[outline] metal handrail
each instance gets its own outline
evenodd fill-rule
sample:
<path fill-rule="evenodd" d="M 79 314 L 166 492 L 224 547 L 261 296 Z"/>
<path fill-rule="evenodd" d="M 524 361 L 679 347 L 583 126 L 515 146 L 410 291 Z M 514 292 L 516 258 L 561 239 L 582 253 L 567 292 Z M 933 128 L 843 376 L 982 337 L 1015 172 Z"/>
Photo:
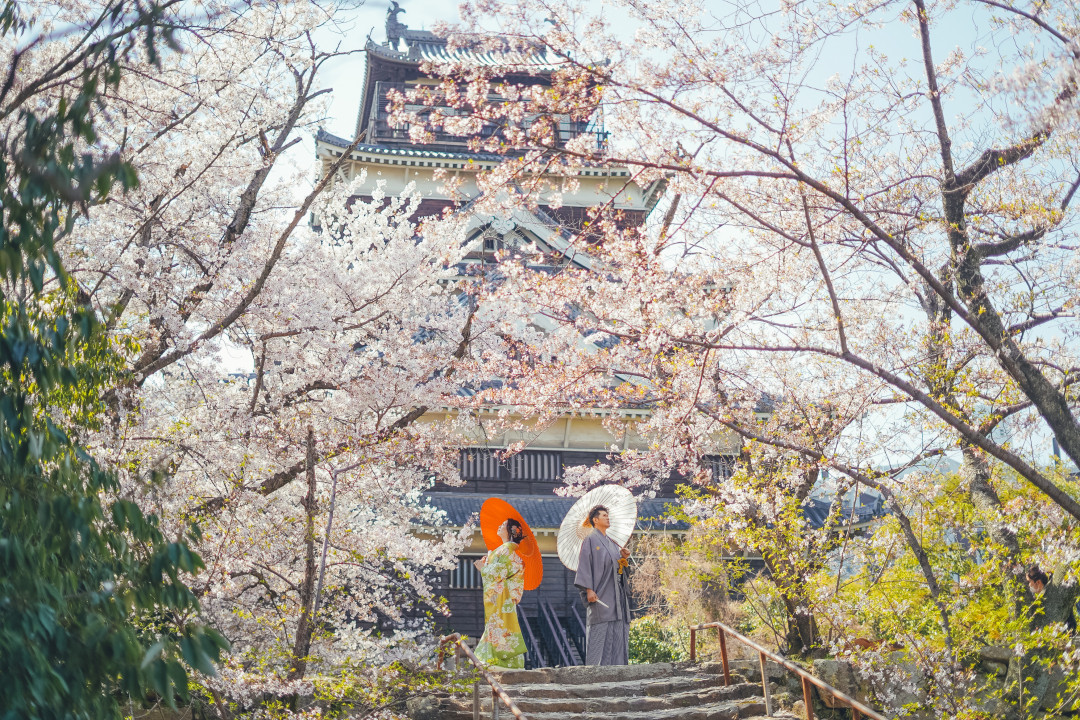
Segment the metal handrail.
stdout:
<path fill-rule="evenodd" d="M 584 621 L 576 605 L 571 605 L 572 620 L 578 624 L 573 628 L 573 632 L 571 635 L 571 639 L 574 643 L 582 659 L 586 658 L 586 652 L 585 641 L 587 637 L 587 629 Z M 579 643 L 578 637 L 581 639 Z"/>
<path fill-rule="evenodd" d="M 573 666 L 568 649 L 565 645 L 567 641 L 564 637 L 560 637 L 561 626 L 558 621 L 549 605 L 540 599 L 538 605 L 541 621 L 541 627 L 542 635 L 545 627 L 550 638 L 550 643 L 554 646 L 554 650 L 558 653 L 562 666 L 567 667 Z"/>
<path fill-rule="evenodd" d="M 454 633 L 440 639 L 436 669 L 441 670 L 446 651 L 447 645 L 456 645 L 459 651 L 464 654 L 492 688 L 492 713 L 494 719 L 498 717 L 496 700 L 500 700 L 518 720 L 528 720 L 527 716 L 521 711 L 499 683 L 478 659 L 473 652 L 463 640 L 460 634 Z M 474 716 L 478 715 L 478 707 L 474 702 Z"/>
<path fill-rule="evenodd" d="M 532 657 L 530 663 L 533 669 L 546 667 L 546 662 L 542 655 L 540 646 L 524 613 L 519 605 L 517 609 L 519 622 L 528 652 Z"/>
<path fill-rule="evenodd" d="M 568 661 L 567 666 L 576 666 L 576 661 L 575 654 L 580 655 L 577 651 L 576 645 L 572 640 L 569 632 L 566 627 L 556 613 L 552 605 L 546 600 L 541 599 L 537 602 L 545 604 L 546 610 L 552 621 L 557 634 L 557 638 L 561 644 L 565 655 Z"/>
<path fill-rule="evenodd" d="M 726 636 L 730 635 L 758 652 L 767 716 L 772 716 L 771 700 L 766 672 L 766 658 L 771 659 L 800 677 L 806 712 L 806 720 L 814 720 L 810 685 L 826 691 L 852 708 L 852 720 L 860 720 L 864 716 L 873 720 L 889 720 L 871 708 L 845 694 L 783 657 L 771 652 L 723 623 L 713 622 L 690 627 L 690 663 L 696 662 L 696 631 L 714 628 L 718 629 L 725 685 L 730 685 L 731 681 L 726 642 Z"/>
<path fill-rule="evenodd" d="M 549 617 L 551 618 L 553 628 L 556 634 L 556 639 L 561 646 L 561 651 L 565 656 L 567 660 L 567 666 L 574 666 L 574 658 L 572 644 L 567 631 L 562 622 L 557 615 L 552 605 L 547 601 L 542 598 L 538 600 L 538 604 L 543 604 Z"/>

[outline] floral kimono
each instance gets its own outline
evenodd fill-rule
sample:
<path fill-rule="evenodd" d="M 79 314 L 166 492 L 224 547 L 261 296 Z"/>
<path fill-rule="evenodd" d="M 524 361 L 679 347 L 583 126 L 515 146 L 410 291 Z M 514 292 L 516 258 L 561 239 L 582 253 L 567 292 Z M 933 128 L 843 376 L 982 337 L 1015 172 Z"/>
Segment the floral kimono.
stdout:
<path fill-rule="evenodd" d="M 474 652 L 478 659 L 490 665 L 508 668 L 524 668 L 524 654 L 526 650 L 516 610 L 524 590 L 524 563 L 516 553 L 517 543 L 507 542 L 489 553 L 481 571 L 485 614 L 485 630 Z"/>

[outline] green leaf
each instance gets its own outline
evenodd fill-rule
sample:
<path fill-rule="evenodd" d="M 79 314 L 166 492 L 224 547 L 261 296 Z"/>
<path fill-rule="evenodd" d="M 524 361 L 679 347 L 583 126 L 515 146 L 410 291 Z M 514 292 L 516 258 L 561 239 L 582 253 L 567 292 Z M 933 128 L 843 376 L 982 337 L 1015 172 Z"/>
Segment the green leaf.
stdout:
<path fill-rule="evenodd" d="M 142 659 L 140 667 L 145 670 L 148 666 L 161 656 L 165 646 L 165 640 L 159 640 L 147 649 Z"/>

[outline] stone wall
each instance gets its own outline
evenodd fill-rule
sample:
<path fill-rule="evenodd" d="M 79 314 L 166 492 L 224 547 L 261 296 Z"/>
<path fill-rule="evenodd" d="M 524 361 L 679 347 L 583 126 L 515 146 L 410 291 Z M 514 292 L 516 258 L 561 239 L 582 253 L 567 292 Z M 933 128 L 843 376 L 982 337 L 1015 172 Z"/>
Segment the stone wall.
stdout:
<path fill-rule="evenodd" d="M 883 709 L 890 715 L 906 707 L 909 711 L 904 717 L 929 720 L 937 716 L 926 704 L 928 692 L 926 679 L 917 664 L 910 659 L 903 650 L 885 654 L 883 669 L 871 679 L 847 661 L 834 659 L 814 660 L 814 675 L 838 690 L 872 707 Z M 996 718 L 1016 717 L 1016 711 L 1004 698 L 1006 689 L 1019 674 L 1020 662 L 1008 648 L 985 647 L 981 653 L 970 684 L 974 696 L 972 709 Z M 1059 666 L 1050 673 L 1041 705 L 1046 710 L 1061 704 L 1069 681 Z M 845 708 L 846 704 L 824 691 L 818 693 L 819 700 L 828 708 Z M 1080 699 L 1072 697 L 1065 702 L 1064 712 L 1080 714 Z"/>

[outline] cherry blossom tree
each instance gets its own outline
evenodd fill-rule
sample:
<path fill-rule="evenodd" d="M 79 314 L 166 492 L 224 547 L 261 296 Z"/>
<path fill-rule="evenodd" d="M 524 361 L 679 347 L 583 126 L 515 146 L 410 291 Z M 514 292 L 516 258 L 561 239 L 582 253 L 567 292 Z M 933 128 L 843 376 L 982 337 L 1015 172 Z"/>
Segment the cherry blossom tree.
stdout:
<path fill-rule="evenodd" d="M 249 711 L 273 696 L 286 703 L 320 690 L 316 674 L 349 672 L 378 684 L 370 670 L 430 649 L 423 613 L 442 610 L 431 585 L 434 574 L 449 567 L 472 530 L 448 533 L 420 497 L 435 473 L 454 479 L 457 450 L 469 426 L 470 390 L 481 376 L 478 358 L 502 351 L 470 284 L 462 281 L 454 265 L 467 250 L 462 217 L 411 222 L 419 201 L 411 194 L 353 202 L 358 182 L 343 169 L 348 152 L 321 177 L 311 178 L 293 158 L 326 110 L 319 72 L 338 52 L 320 47 L 315 34 L 339 20 L 335 6 L 306 2 L 166 4 L 161 11 L 175 48 L 160 56 L 135 43 L 122 70 L 100 99 L 94 151 L 130 164 L 138 184 L 86 211 L 57 246 L 81 300 L 94 309 L 122 362 L 116 381 L 102 391 L 106 422 L 82 429 L 83 441 L 120 472 L 120 496 L 160 515 L 166 536 L 180 536 L 194 522 L 202 531 L 195 544 L 206 566 L 189 577 L 207 621 L 232 641 L 232 654 L 217 677 L 204 679 L 211 703 L 226 717 L 229 705 Z M 91 24 L 100 7 L 90 2 L 41 7 L 42 39 L 20 52 L 7 92 L 24 103 L 57 104 L 82 78 L 80 65 L 63 63 L 73 34 L 49 35 L 50 28 Z"/>
<path fill-rule="evenodd" d="M 838 478 L 837 496 L 853 487 L 874 488 L 885 497 L 938 616 L 946 676 L 961 660 L 942 566 L 924 544 L 911 514 L 925 497 L 912 469 L 943 453 L 960 458 L 964 491 L 995 540 L 988 552 L 1020 608 L 1036 601 L 1020 574 L 1033 559 L 1052 568 L 1061 622 L 1077 597 L 1077 550 L 1072 530 L 1080 514 L 1077 488 L 1049 458 L 1048 438 L 1075 465 L 1080 459 L 1073 383 L 1077 364 L 1074 196 L 1079 185 L 1077 148 L 1077 7 L 1073 4 L 883 2 L 842 6 L 810 2 L 655 5 L 626 0 L 598 6 L 566 0 L 466 4 L 457 43 L 478 43 L 489 37 L 562 60 L 554 89 L 512 87 L 477 68 L 446 66 L 442 96 L 457 98 L 453 115 L 429 114 L 427 126 L 469 132 L 487 122 L 503 129 L 474 144 L 492 153 L 518 147 L 488 180 L 489 197 L 550 203 L 572 187 L 575 175 L 593 164 L 630 167 L 639 188 L 662 177 L 669 183 L 667 210 L 644 229 L 621 229 L 617 198 L 595 211 L 591 225 L 576 241 L 596 257 L 603 273 L 534 274 L 508 256 L 499 300 L 536 307 L 562 326 L 542 340 L 525 365 L 505 370 L 520 379 L 506 401 L 650 406 L 652 417 L 635 429 L 651 441 L 652 453 L 623 455 L 617 479 L 646 482 L 675 469 L 691 475 L 724 431 L 801 458 L 801 466 L 773 482 L 771 491 L 805 495 L 825 468 Z M 1020 514 L 1000 500 L 1018 478 L 1035 490 L 1051 526 L 1037 548 L 1017 541 Z M 600 150 L 584 134 L 568 141 L 557 134 L 561 119 L 602 118 L 611 138 Z M 727 482 L 713 488 L 727 511 L 758 512 L 770 506 Z M 558 357 L 539 374 L 534 365 Z"/>
<path fill-rule="evenodd" d="M 120 362 L 93 309 L 66 272 L 57 247 L 90 210 L 134 185 L 133 167 L 114 154 L 95 152 L 98 100 L 116 87 L 133 48 L 143 45 L 152 64 L 169 29 L 160 20 L 166 6 L 109 2 L 88 17 L 84 25 L 57 29 L 52 41 L 59 46 L 39 74 L 25 76 L 53 19 L 35 6 L 9 1 L 0 12 L 0 50 L 10 62 L 0 96 L 4 143 L 0 152 L 0 232 L 3 247 L 0 268 L 0 405 L 0 671 L 6 680 L 0 711 L 6 717 L 121 718 L 121 700 L 174 704 L 189 698 L 187 665 L 211 675 L 226 641 L 199 622 L 199 601 L 184 579 L 203 565 L 190 546 L 195 530 L 182 524 L 167 538 L 157 517 L 118 495 L 118 477 L 94 458 L 79 435 L 102 420 L 99 393 L 113 381 Z M 55 82 L 69 72 L 76 80 L 58 89 Z M 167 628 L 155 621 L 164 613 L 173 619 Z M 48 90 L 60 97 L 57 103 L 41 99 Z"/>

